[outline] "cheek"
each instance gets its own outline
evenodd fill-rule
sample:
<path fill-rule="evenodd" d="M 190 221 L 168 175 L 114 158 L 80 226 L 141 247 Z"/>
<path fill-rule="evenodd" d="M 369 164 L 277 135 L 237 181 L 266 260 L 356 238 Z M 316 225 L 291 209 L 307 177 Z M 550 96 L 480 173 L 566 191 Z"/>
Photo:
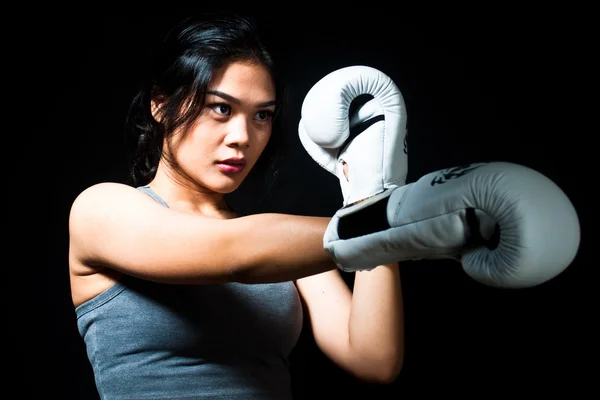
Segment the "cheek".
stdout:
<path fill-rule="evenodd" d="M 206 122 L 202 124 L 198 124 L 188 137 L 188 144 L 191 149 L 194 149 L 198 152 L 205 153 L 213 151 L 219 146 L 223 135 L 218 126 L 214 126 Z"/>
<path fill-rule="evenodd" d="M 267 145 L 270 139 L 271 135 L 269 132 L 268 134 L 264 134 L 262 135 L 258 138 L 256 147 L 259 155 L 263 152 Z"/>
<path fill-rule="evenodd" d="M 210 161 L 210 155 L 214 153 L 218 145 L 209 137 L 198 134 L 191 134 L 181 144 L 179 148 L 179 156 L 183 162 L 184 161 L 196 163 L 201 162 Z"/>
<path fill-rule="evenodd" d="M 268 143 L 271 137 L 271 133 L 270 131 L 266 133 L 261 137 L 261 145 L 262 149 L 264 149 Z"/>

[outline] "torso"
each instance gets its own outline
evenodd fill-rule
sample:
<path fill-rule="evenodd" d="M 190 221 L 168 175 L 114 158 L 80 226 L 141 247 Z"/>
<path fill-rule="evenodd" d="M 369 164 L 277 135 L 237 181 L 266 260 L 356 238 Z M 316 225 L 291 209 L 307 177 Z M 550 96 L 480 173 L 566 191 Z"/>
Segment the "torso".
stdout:
<path fill-rule="evenodd" d="M 158 398 L 191 398 L 199 393 L 214 399 L 236 398 L 291 399 L 290 391 L 289 356 L 299 337 L 303 326 L 302 304 L 293 282 L 249 285 L 238 283 L 195 285 L 173 285 L 158 283 L 123 275 L 119 280 L 112 270 L 73 265 L 72 272 L 74 301 L 80 304 L 76 308 L 78 330 L 85 343 L 87 353 L 96 378 L 98 391 L 108 398 L 120 398 L 124 395 L 139 399 L 152 392 Z"/>
<path fill-rule="evenodd" d="M 173 285 L 146 280 L 123 274 L 108 266 L 81 262 L 86 250 L 70 247 L 69 264 L 72 298 L 77 318 L 77 328 L 84 341 L 89 360 L 95 375 L 98 390 L 102 397 L 119 398 L 126 392 L 128 397 L 140 398 L 149 393 L 161 398 L 190 398 L 200 392 L 212 398 L 264 398 L 291 399 L 289 365 L 289 356 L 299 337 L 303 326 L 303 309 L 299 294 L 293 282 L 249 285 L 234 282 L 202 285 Z M 201 214 L 213 218 L 231 219 L 238 216 L 230 211 L 209 209 Z M 192 211 L 176 209 L 181 212 Z"/>

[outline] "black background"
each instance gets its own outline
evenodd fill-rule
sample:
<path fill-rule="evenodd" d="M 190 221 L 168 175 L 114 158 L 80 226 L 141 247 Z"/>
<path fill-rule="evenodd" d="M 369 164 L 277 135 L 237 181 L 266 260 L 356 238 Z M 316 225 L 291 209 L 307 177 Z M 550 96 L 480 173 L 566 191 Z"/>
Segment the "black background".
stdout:
<path fill-rule="evenodd" d="M 592 277 L 590 215 L 592 139 L 596 132 L 582 122 L 592 110 L 586 97 L 592 95 L 586 76 L 592 52 L 585 10 L 502 8 L 409 10 L 401 5 L 395 12 L 379 4 L 376 11 L 363 7 L 336 13 L 313 12 L 292 5 L 273 16 L 262 16 L 292 88 L 289 108 L 285 111 L 287 140 L 281 176 L 263 203 L 257 204 L 250 197 L 253 187 L 244 187 L 234 200 L 250 210 L 265 210 L 311 215 L 331 215 L 342 204 L 337 179 L 318 167 L 301 148 L 296 132 L 301 102 L 308 89 L 320 78 L 335 69 L 354 64 L 368 64 L 390 75 L 402 90 L 408 110 L 409 148 L 409 182 L 436 169 L 477 161 L 502 160 L 523 164 L 542 172 L 561 186 L 576 206 L 582 227 L 582 244 L 576 260 L 562 275 L 538 287 L 518 291 L 490 289 L 468 279 L 456 263 L 444 261 L 407 262 L 401 267 L 406 318 L 406 358 L 403 373 L 393 385 L 378 387 L 361 384 L 334 367 L 315 347 L 309 332 L 304 333 L 293 356 L 294 391 L 299 399 L 333 395 L 378 398 L 422 398 L 428 394 L 483 398 L 496 394 L 575 394 L 588 389 L 596 366 L 593 326 L 597 317 Z M 18 39 L 18 62 L 10 63 L 25 78 L 6 79 L 25 99 L 17 106 L 26 116 L 17 120 L 17 144 L 10 149 L 23 162 L 9 161 L 5 168 L 24 172 L 18 197 L 9 195 L 9 202 L 27 209 L 22 213 L 7 211 L 9 221 L 16 221 L 11 239 L 18 243 L 8 251 L 17 257 L 6 267 L 17 272 L 16 280 L 5 283 L 18 306 L 6 306 L 18 318 L 9 327 L 8 353 L 16 356 L 18 398 L 96 399 L 94 384 L 69 297 L 67 257 L 69 204 L 83 188 L 99 181 L 122 181 L 127 171 L 122 127 L 125 111 L 135 91 L 150 41 L 181 17 L 200 10 L 173 10 L 153 15 L 108 15 L 51 9 L 21 20 L 20 28 L 12 28 L 12 38 Z M 256 9 L 268 14 L 270 8 L 256 3 Z"/>

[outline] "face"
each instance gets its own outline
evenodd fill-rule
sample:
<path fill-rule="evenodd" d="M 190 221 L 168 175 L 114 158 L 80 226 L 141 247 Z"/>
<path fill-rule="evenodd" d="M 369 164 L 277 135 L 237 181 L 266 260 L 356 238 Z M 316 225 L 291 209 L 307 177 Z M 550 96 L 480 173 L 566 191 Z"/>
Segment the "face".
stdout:
<path fill-rule="evenodd" d="M 226 66 L 215 75 L 208 87 L 204 110 L 193 127 L 183 135 L 175 135 L 168 147 L 174 154 L 180 166 L 188 177 L 194 180 L 196 185 L 209 191 L 220 193 L 229 193 L 238 187 L 253 167 L 270 139 L 275 105 L 275 88 L 270 74 L 263 65 L 236 62 Z"/>

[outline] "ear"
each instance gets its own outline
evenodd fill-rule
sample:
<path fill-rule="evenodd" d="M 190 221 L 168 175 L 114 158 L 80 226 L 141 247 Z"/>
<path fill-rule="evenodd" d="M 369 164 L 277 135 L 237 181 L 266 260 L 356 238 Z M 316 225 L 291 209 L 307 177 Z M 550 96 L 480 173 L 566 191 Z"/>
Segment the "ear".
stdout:
<path fill-rule="evenodd" d="M 164 103 L 158 100 L 154 99 L 152 100 L 151 101 L 151 113 L 154 119 L 158 122 L 160 122 L 161 110 L 163 104 Z"/>

